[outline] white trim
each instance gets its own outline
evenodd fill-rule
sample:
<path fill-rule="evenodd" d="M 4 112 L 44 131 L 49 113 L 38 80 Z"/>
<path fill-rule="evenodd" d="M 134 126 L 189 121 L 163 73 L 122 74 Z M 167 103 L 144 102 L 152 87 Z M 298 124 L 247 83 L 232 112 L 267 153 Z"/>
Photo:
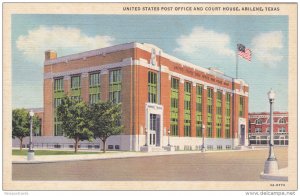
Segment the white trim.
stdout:
<path fill-rule="evenodd" d="M 232 89 L 228 88 L 221 87 L 214 84 L 209 83 L 198 79 L 192 78 L 176 72 L 170 71 L 168 67 L 163 65 L 161 65 L 162 67 L 161 72 L 170 74 L 169 75 L 169 76 L 179 78 L 181 83 L 184 83 L 184 81 L 189 81 L 193 83 L 194 84 L 200 84 L 204 86 L 204 90 L 206 85 L 207 88 L 207 86 L 211 87 L 216 90 L 214 91 L 220 90 L 224 92 L 227 92 L 232 93 Z M 158 66 L 154 66 L 148 63 L 147 60 L 141 58 L 138 60 L 134 60 L 134 65 L 138 65 L 157 71 L 159 71 L 159 67 Z M 244 93 L 237 93 L 237 94 L 245 96 L 249 96 L 247 92 Z"/>
<path fill-rule="evenodd" d="M 85 78 L 89 76 L 89 73 L 85 72 L 81 74 L 82 78 Z"/>
<path fill-rule="evenodd" d="M 94 71 L 106 71 L 109 69 L 121 67 L 125 67 L 126 66 L 131 65 L 132 60 L 130 59 L 132 58 L 125 58 L 127 59 L 123 59 L 121 62 L 109 64 L 100 65 L 91 67 L 78 69 L 69 71 L 62 72 L 56 73 L 45 73 L 44 75 L 44 79 L 49 79 L 57 77 L 73 75 L 77 74 L 93 72 Z"/>
<path fill-rule="evenodd" d="M 44 65 L 49 65 L 64 62 L 66 63 L 72 60 L 76 60 L 81 59 L 86 60 L 86 58 L 93 56 L 101 55 L 105 56 L 108 53 L 135 48 L 139 48 L 148 52 L 151 53 L 153 49 L 158 52 L 158 56 L 159 55 L 170 60 L 183 66 L 186 66 L 202 72 L 206 73 L 228 80 L 232 81 L 232 78 L 223 74 L 220 70 L 214 70 L 213 68 L 209 69 L 198 66 L 186 61 L 177 58 L 171 55 L 164 53 L 162 49 L 152 44 L 132 42 L 133 43 L 127 43 L 113 46 L 94 50 L 89 51 L 76 54 L 69 55 L 61 57 L 55 59 L 45 60 Z M 243 80 L 239 79 L 235 79 L 236 81 L 243 82 L 243 85 L 248 86 Z"/>
<path fill-rule="evenodd" d="M 268 118 L 271 116 L 269 114 L 263 115 L 255 115 L 257 114 L 254 115 L 250 113 L 249 115 L 249 119 L 252 118 Z M 279 117 L 285 118 L 283 117 L 288 117 L 288 114 L 274 114 L 273 112 L 273 117 L 276 117 L 274 116 Z"/>
<path fill-rule="evenodd" d="M 69 75 L 65 75 L 63 79 L 66 80 L 70 80 L 71 78 L 71 76 Z"/>
<path fill-rule="evenodd" d="M 99 49 L 93 50 L 75 54 L 65 56 L 54 59 L 44 61 L 44 65 L 49 65 L 54 64 L 71 61 L 71 60 L 75 60 L 82 59 L 94 56 L 101 55 L 105 56 L 108 53 L 110 53 L 123 50 L 130 49 L 135 47 L 135 43 L 131 42 L 133 43 L 128 43 L 117 45 Z"/>

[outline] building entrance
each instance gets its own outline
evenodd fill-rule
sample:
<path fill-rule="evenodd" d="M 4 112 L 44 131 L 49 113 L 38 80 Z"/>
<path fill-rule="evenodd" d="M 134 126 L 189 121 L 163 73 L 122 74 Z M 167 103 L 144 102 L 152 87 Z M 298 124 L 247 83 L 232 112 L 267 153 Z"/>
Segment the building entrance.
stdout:
<path fill-rule="evenodd" d="M 149 145 L 152 146 L 160 146 L 160 115 L 156 114 L 150 114 L 150 125 L 149 129 L 150 127 L 149 136 Z"/>
<path fill-rule="evenodd" d="M 245 125 L 240 125 L 240 131 L 241 129 L 240 136 L 240 145 L 245 145 Z"/>

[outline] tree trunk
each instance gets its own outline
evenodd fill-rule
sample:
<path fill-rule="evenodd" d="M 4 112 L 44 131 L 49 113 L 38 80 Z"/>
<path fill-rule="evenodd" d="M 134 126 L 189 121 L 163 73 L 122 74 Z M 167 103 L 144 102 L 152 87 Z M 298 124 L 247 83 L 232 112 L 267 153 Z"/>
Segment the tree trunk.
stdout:
<path fill-rule="evenodd" d="M 23 139 L 24 138 L 19 138 L 20 140 L 20 151 L 22 151 Z"/>
<path fill-rule="evenodd" d="M 103 140 L 103 153 L 107 152 L 106 151 L 106 140 L 107 139 Z"/>
<path fill-rule="evenodd" d="M 75 139 L 75 153 L 77 153 L 78 149 L 79 138 L 77 136 Z"/>

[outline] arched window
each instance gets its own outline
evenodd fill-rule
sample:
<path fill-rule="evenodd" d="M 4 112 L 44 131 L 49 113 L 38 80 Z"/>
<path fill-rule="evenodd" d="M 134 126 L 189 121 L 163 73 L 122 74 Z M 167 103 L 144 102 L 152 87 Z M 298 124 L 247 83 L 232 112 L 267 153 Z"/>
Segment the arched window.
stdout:
<path fill-rule="evenodd" d="M 255 124 L 261 125 L 262 124 L 262 120 L 260 119 L 256 119 Z"/>
<path fill-rule="evenodd" d="M 270 127 L 267 127 L 266 130 L 267 133 L 270 133 Z"/>
<path fill-rule="evenodd" d="M 280 118 L 282 119 L 279 119 L 279 124 L 286 124 L 286 120 L 284 118 Z"/>

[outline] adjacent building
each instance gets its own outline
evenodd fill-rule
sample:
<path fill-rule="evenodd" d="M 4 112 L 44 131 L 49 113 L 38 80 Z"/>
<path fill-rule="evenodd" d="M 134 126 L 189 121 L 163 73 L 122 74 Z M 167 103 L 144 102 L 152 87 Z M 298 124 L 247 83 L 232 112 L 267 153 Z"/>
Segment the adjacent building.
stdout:
<path fill-rule="evenodd" d="M 249 113 L 249 144 L 252 145 L 265 145 L 269 144 L 270 136 L 270 113 L 266 112 L 261 112 L 259 113 Z M 288 145 L 288 112 L 274 112 L 273 115 L 273 123 L 274 141 L 274 145 Z"/>
<path fill-rule="evenodd" d="M 135 43 L 123 44 L 61 57 L 57 57 L 56 51 L 45 51 L 44 74 L 44 122 L 42 136 L 59 136 L 63 135 L 61 124 L 56 117 L 56 108 L 60 103 L 63 96 L 67 94 L 76 99 L 80 98 L 89 103 L 108 100 L 118 103 L 122 103 L 122 123 L 126 128 L 121 135 L 109 137 L 107 144 L 112 149 L 116 146 L 121 150 L 139 151 L 144 145 L 150 150 L 158 149 L 168 145 L 168 138 L 171 145 L 179 149 L 197 150 L 204 143 L 207 150 L 220 149 L 231 149 L 238 146 L 248 145 L 248 100 L 249 86 L 242 80 L 227 76 L 219 70 L 214 68 L 207 69 L 179 59 L 166 53 L 161 49 L 151 44 Z"/>

